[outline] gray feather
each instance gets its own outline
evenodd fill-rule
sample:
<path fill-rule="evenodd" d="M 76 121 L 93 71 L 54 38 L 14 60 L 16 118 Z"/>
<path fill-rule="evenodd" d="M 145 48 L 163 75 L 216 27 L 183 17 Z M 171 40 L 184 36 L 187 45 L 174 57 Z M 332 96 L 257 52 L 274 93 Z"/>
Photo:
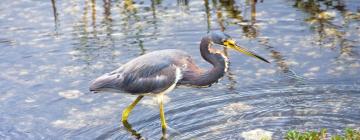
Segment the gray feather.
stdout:
<path fill-rule="evenodd" d="M 90 90 L 96 91 L 102 91 L 111 89 L 117 91 L 123 91 L 132 94 L 157 93 L 159 93 L 165 90 L 175 83 L 176 75 L 176 68 L 180 68 L 182 65 L 182 60 L 191 57 L 184 52 L 179 50 L 162 50 L 160 51 L 152 52 L 141 56 L 134 59 L 125 64 L 116 70 L 112 72 L 103 75 L 98 78 L 94 81 L 90 87 Z"/>

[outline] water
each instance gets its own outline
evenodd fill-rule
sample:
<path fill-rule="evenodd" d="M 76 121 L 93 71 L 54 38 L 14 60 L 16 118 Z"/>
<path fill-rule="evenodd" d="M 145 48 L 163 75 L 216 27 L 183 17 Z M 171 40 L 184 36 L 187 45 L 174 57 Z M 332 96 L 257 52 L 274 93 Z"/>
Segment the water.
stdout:
<path fill-rule="evenodd" d="M 165 107 L 167 122 L 170 128 L 169 137 L 173 139 L 242 139 L 258 133 L 277 139 L 283 138 L 285 132 L 291 129 L 305 130 L 325 128 L 332 134 L 341 133 L 345 127 L 360 129 L 360 58 L 359 51 L 360 37 L 360 3 L 354 0 L 312 1 L 265 0 L 254 3 L 250 1 L 226 1 L 220 0 L 188 1 L 184 0 L 118 1 L 77 0 L 73 1 L 5 0 L 0 3 L 0 92 L 0 139 L 132 139 L 136 138 L 120 124 L 121 112 L 136 97 L 123 94 L 93 94 L 88 91 L 89 82 L 101 74 L 112 70 L 140 55 L 156 50 L 174 48 L 186 51 L 193 55 L 199 65 L 209 67 L 200 57 L 198 49 L 200 38 L 210 31 L 222 30 L 228 33 L 243 46 L 255 51 L 271 61 L 270 65 L 229 50 L 228 55 L 231 61 L 230 70 L 220 82 L 208 88 L 193 88 L 181 87 L 168 94 Z M 161 132 L 158 107 L 152 98 L 146 97 L 134 110 L 129 119 L 130 124 L 144 139 L 161 139 Z"/>

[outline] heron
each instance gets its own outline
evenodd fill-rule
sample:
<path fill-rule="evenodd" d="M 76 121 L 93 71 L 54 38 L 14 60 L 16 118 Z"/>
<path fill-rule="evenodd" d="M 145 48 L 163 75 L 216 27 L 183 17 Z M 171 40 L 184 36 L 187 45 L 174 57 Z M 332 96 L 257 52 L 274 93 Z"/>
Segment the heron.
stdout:
<path fill-rule="evenodd" d="M 164 112 L 164 95 L 172 91 L 176 86 L 180 85 L 202 87 L 207 87 L 216 82 L 227 72 L 229 60 L 225 54 L 221 51 L 212 47 L 215 43 L 226 48 L 235 50 L 248 56 L 254 57 L 267 63 L 271 63 L 269 61 L 249 50 L 239 46 L 229 35 L 223 32 L 212 32 L 203 37 L 202 38 L 200 44 L 200 53 L 203 59 L 212 65 L 212 68 L 208 69 L 204 69 L 198 66 L 190 55 L 184 51 L 176 49 L 170 49 L 155 51 L 145 54 L 131 60 L 112 72 L 107 73 L 95 79 L 91 84 L 89 89 L 93 92 L 101 92 L 105 91 L 110 92 L 125 93 L 138 96 L 129 106 L 127 106 L 122 113 L 122 121 L 124 125 L 128 124 L 127 120 L 129 115 L 138 102 L 145 96 L 156 96 L 158 100 L 160 115 L 160 120 L 163 134 L 164 132 L 165 134 L 167 125 Z"/>

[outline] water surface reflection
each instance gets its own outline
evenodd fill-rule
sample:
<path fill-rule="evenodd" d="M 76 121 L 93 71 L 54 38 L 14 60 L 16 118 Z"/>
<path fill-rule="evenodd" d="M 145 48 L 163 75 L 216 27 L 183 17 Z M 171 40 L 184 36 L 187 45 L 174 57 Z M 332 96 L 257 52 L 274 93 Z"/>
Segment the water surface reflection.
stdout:
<path fill-rule="evenodd" d="M 0 139 L 36 139 L 61 137 L 71 139 L 103 139 L 108 138 L 129 139 L 141 137 L 149 139 L 161 139 L 161 132 L 157 104 L 150 98 L 145 98 L 134 111 L 129 121 L 134 131 L 135 137 L 120 123 L 121 112 L 135 97 L 119 94 L 89 94 L 88 89 L 89 81 L 105 72 L 110 71 L 138 56 L 156 50 L 174 48 L 190 52 L 201 66 L 208 67 L 199 55 L 198 48 L 201 37 L 211 31 L 219 30 L 229 33 L 242 45 L 263 55 L 271 60 L 272 64 L 268 65 L 228 50 L 224 50 L 231 60 L 229 73 L 218 83 L 209 88 L 178 88 L 168 95 L 165 108 L 168 124 L 173 130 L 169 130 L 169 137 L 175 139 L 241 139 L 255 133 L 260 132 L 275 139 L 280 139 L 287 130 L 296 128 L 301 130 L 327 128 L 332 133 L 340 133 L 345 127 L 360 128 L 360 103 L 357 99 L 360 95 L 359 77 L 360 59 L 359 53 L 360 31 L 360 4 L 355 0 L 298 0 L 294 1 L 280 0 L 206 0 L 189 1 L 153 0 L 148 1 L 128 0 L 115 1 L 111 0 L 61 1 L 53 0 L 46 2 L 21 0 L 17 1 L 5 0 L 0 6 L 0 68 L 2 72 L 0 76 Z"/>

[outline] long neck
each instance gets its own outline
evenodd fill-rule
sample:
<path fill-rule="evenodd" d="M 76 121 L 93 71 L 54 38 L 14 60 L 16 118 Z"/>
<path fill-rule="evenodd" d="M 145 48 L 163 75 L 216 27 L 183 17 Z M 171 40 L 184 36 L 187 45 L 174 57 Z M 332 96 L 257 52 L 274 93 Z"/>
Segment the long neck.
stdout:
<path fill-rule="evenodd" d="M 224 57 L 224 56 L 219 53 L 212 53 L 210 50 L 211 45 L 210 41 L 211 42 L 209 37 L 203 37 L 200 44 L 200 48 L 201 56 L 208 62 L 214 66 L 211 69 L 202 71 L 195 75 L 194 74 L 190 83 L 191 85 L 202 86 L 208 86 L 216 82 L 222 77 L 223 77 L 227 68 L 227 62 Z"/>

